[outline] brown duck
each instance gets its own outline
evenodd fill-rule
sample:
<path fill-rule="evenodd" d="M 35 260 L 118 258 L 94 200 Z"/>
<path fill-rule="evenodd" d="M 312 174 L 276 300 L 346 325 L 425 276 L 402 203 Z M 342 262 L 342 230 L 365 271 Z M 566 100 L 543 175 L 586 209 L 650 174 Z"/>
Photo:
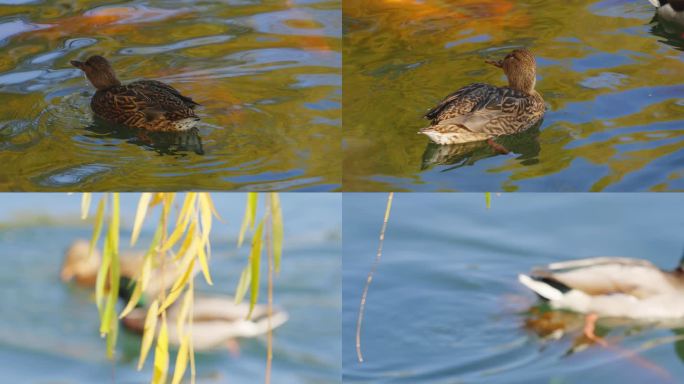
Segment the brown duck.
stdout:
<path fill-rule="evenodd" d="M 510 84 L 506 88 L 480 83 L 468 85 L 448 96 L 438 105 L 427 113 L 425 117 L 433 121 L 430 126 L 422 129 L 418 132 L 426 135 L 437 144 L 457 144 L 487 140 L 493 147 L 498 147 L 490 140 L 494 137 L 522 132 L 541 120 L 545 111 L 545 104 L 540 94 L 535 91 L 536 75 L 536 62 L 532 53 L 525 49 L 517 49 L 507 55 L 503 60 L 486 62 L 504 70 Z"/>
<path fill-rule="evenodd" d="M 98 117 L 110 122 L 134 128 L 159 132 L 183 131 L 193 128 L 199 119 L 194 110 L 198 104 L 189 97 L 181 95 L 179 91 L 167 84 L 153 80 L 139 80 L 126 85 L 122 85 L 108 61 L 102 56 L 97 55 L 89 57 L 85 62 L 71 61 L 71 64 L 84 72 L 91 83 L 97 90 L 91 101 L 91 108 Z"/>

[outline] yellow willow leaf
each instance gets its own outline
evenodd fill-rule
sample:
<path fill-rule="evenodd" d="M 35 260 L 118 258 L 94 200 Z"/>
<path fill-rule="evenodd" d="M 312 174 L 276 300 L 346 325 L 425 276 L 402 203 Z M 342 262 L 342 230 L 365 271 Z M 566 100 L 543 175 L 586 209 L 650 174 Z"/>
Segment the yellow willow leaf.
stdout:
<path fill-rule="evenodd" d="M 106 238 L 103 249 L 102 263 L 101 263 L 96 280 L 95 294 L 96 298 L 96 302 L 98 309 L 100 313 L 101 324 L 104 318 L 102 311 L 105 285 L 108 279 L 112 258 L 108 238 Z"/>
<path fill-rule="evenodd" d="M 108 334 L 112 327 L 112 323 L 116 323 L 115 308 L 118 298 L 120 272 L 119 269 L 120 267 L 117 253 L 113 248 L 112 241 L 108 234 L 108 236 L 105 240 L 105 247 L 104 254 L 106 258 L 110 259 L 109 278 L 109 291 L 107 295 L 107 299 L 101 321 L 100 332 L 103 335 Z"/>
<path fill-rule="evenodd" d="M 163 197 L 164 193 L 160 192 L 156 192 L 158 193 L 154 193 L 149 205 L 150 208 L 154 207 L 163 201 Z"/>
<path fill-rule="evenodd" d="M 191 247 L 193 242 L 196 237 L 195 234 L 196 230 L 196 226 L 195 221 L 191 222 L 187 232 L 186 231 L 186 236 L 177 254 L 174 259 L 177 260 L 183 258 L 186 253 L 190 250 L 195 250 Z"/>
<path fill-rule="evenodd" d="M 112 193 L 112 215 L 110 219 L 109 234 L 111 237 L 111 245 L 114 251 L 118 256 L 119 242 L 119 228 L 120 214 L 119 197 L 119 193 Z"/>
<path fill-rule="evenodd" d="M 163 215 L 168 218 L 175 197 L 175 193 L 164 193 L 163 196 Z"/>
<path fill-rule="evenodd" d="M 222 219 L 220 215 L 218 213 L 216 209 L 212 199 L 210 193 L 203 193 L 203 195 L 204 195 L 208 205 L 209 206 L 212 213 L 215 217 L 221 221 L 222 221 Z"/>
<path fill-rule="evenodd" d="M 254 192 L 249 192 L 248 197 L 245 213 L 239 234 L 238 239 L 238 249 L 242 245 L 246 231 L 247 227 L 253 227 L 255 219 L 256 214 L 257 198 L 257 194 Z"/>
<path fill-rule="evenodd" d="M 271 193 L 271 202 L 272 232 L 273 236 L 272 239 L 274 259 L 274 264 L 276 272 L 280 272 L 280 264 L 282 255 L 283 241 L 283 228 L 282 213 L 279 196 L 277 193 Z"/>
<path fill-rule="evenodd" d="M 140 370 L 142 369 L 153 340 L 156 329 L 157 320 L 158 304 L 158 300 L 154 300 L 148 309 L 145 321 L 141 345 L 141 349 L 137 369 Z"/>
<path fill-rule="evenodd" d="M 237 286 L 235 296 L 235 303 L 238 304 L 242 302 L 247 291 L 250 282 L 251 274 L 251 266 L 248 262 L 248 264 L 241 273 L 238 285 Z"/>
<path fill-rule="evenodd" d="M 134 224 L 131 236 L 130 245 L 133 246 L 136 242 L 138 238 L 142 225 L 146 216 L 149 205 L 152 195 L 151 193 L 142 193 L 142 194 L 138 203 Z"/>
<path fill-rule="evenodd" d="M 93 194 L 85 192 L 82 194 L 81 209 L 81 219 L 84 220 L 88 217 L 89 209 L 91 203 L 92 195 Z"/>
<path fill-rule="evenodd" d="M 172 383 L 172 384 L 176 384 L 180 383 L 185 373 L 187 367 L 188 359 L 188 347 L 190 343 L 190 338 L 186 335 L 182 339 L 177 355 Z"/>
<path fill-rule="evenodd" d="M 168 295 L 159 310 L 160 313 L 165 310 L 176 301 L 177 297 L 182 293 L 183 289 L 192 275 L 193 275 L 193 272 L 196 259 L 191 259 L 184 273 L 177 279 Z"/>
<path fill-rule="evenodd" d="M 202 238 L 202 246 L 208 243 L 212 222 L 212 216 L 211 209 L 208 202 L 207 203 L 206 194 L 201 194 L 200 197 L 200 210 Z"/>
<path fill-rule="evenodd" d="M 202 243 L 198 241 L 194 243 L 197 244 L 196 248 L 198 257 L 200 261 L 201 268 L 206 281 L 209 285 L 213 285 L 213 283 L 210 275 L 208 263 L 207 258 L 204 247 L 200 244 Z"/>
<path fill-rule="evenodd" d="M 104 197 L 99 201 L 96 213 L 93 233 L 90 244 L 89 251 L 89 257 L 91 256 L 96 245 L 99 239 L 104 221 L 104 211 L 106 199 Z"/>
<path fill-rule="evenodd" d="M 159 334 L 157 338 L 154 361 L 154 366 L 152 384 L 158 384 L 165 383 L 168 370 L 168 362 L 169 358 L 168 353 L 168 336 L 166 318 L 163 316 Z"/>
<path fill-rule="evenodd" d="M 161 251 L 166 251 L 172 248 L 175 244 L 180 238 L 183 234 L 188 225 L 190 213 L 194 210 L 195 196 L 197 196 L 193 193 L 189 193 L 186 197 L 177 222 L 174 230 L 165 243 Z"/>
<path fill-rule="evenodd" d="M 258 298 L 260 274 L 260 264 L 262 244 L 262 235 L 264 222 L 262 220 L 259 224 L 252 240 L 252 247 L 250 256 L 251 274 L 250 304 L 249 312 L 247 316 L 248 320 L 250 318 Z"/>
<path fill-rule="evenodd" d="M 113 321 L 110 331 L 107 335 L 106 343 L 107 353 L 107 359 L 113 359 L 114 357 L 115 346 L 117 338 L 118 332 L 118 321 Z"/>
<path fill-rule="evenodd" d="M 177 320 L 177 331 L 178 335 L 184 334 L 184 326 L 187 319 L 188 321 L 188 314 L 193 301 L 194 285 L 191 283 L 185 293 L 180 309 Z"/>
<path fill-rule="evenodd" d="M 486 208 L 489 209 L 491 206 L 491 194 L 490 192 L 486 192 L 485 195 Z"/>
<path fill-rule="evenodd" d="M 121 319 L 128 315 L 136 306 L 140 301 L 140 300 L 149 280 L 151 272 L 151 257 L 148 255 L 146 255 L 144 260 L 143 265 L 140 276 L 137 281 L 133 292 L 129 301 L 119 317 Z"/>

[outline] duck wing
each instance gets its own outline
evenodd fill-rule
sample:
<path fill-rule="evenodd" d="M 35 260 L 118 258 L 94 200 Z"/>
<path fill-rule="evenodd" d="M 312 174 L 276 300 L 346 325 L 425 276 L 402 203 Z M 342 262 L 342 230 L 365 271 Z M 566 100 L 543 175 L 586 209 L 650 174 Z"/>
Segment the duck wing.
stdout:
<path fill-rule="evenodd" d="M 543 282 L 563 292 L 572 289 L 581 291 L 591 296 L 625 294 L 639 298 L 644 298 L 672 292 L 678 284 L 670 273 L 661 270 L 651 263 L 644 260 L 615 257 L 601 257 L 551 264 L 547 267 L 534 270 L 531 275 L 532 279 Z"/>
<path fill-rule="evenodd" d="M 483 104 L 488 102 L 493 94 L 495 94 L 499 88 L 494 86 L 482 83 L 475 83 L 462 88 L 449 95 L 436 106 L 426 113 L 425 117 L 431 120 L 433 124 L 446 119 L 461 115 L 467 114 L 481 108 Z"/>
<path fill-rule="evenodd" d="M 192 98 L 182 95 L 178 90 L 167 84 L 159 81 L 153 80 L 140 80 L 130 83 L 131 86 L 139 87 L 145 89 L 147 89 L 151 92 L 157 92 L 168 93 L 180 99 L 184 102 L 186 106 L 190 108 L 194 108 L 200 104 L 194 101 Z"/>

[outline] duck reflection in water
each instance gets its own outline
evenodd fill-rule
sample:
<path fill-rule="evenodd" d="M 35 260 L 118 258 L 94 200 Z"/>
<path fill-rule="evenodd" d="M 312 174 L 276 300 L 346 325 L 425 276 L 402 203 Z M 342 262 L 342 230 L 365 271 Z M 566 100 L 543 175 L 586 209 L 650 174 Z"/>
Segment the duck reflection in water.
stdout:
<path fill-rule="evenodd" d="M 93 134 L 88 137 L 104 137 L 120 139 L 132 144 L 151 149 L 162 155 L 180 156 L 184 156 L 191 152 L 201 156 L 205 154 L 201 137 L 199 134 L 199 129 L 195 127 L 183 131 L 167 132 L 154 132 L 117 125 L 108 122 L 95 116 L 93 123 L 85 129 Z"/>
<path fill-rule="evenodd" d="M 538 141 L 539 129 L 543 121 L 539 121 L 535 126 L 521 133 L 499 137 L 493 140 L 495 145 L 506 148 L 505 152 L 496 149 L 492 144 L 483 141 L 446 145 L 440 145 L 432 142 L 428 143 L 422 157 L 421 170 L 425 170 L 435 166 L 452 166 L 441 170 L 444 172 L 470 165 L 474 165 L 477 161 L 484 159 L 501 155 L 518 154 L 517 159 L 524 165 L 530 165 L 538 163 L 538 155 L 540 151 L 540 145 Z"/>

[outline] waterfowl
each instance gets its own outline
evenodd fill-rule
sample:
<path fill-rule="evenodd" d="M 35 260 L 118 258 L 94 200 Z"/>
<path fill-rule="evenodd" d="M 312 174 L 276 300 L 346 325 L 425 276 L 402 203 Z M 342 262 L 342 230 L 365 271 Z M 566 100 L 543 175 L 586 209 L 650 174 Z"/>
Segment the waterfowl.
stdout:
<path fill-rule="evenodd" d="M 68 248 L 65 253 L 60 275 L 61 279 L 64 283 L 74 280 L 77 285 L 88 288 L 94 288 L 102 258 L 100 253 L 97 249 L 93 249 L 93 253 L 89 254 L 90 248 L 90 244 L 89 240 L 79 239 L 73 242 Z M 165 268 L 165 277 L 163 280 L 159 273 L 155 270 L 149 281 L 146 291 L 147 296 L 155 296 L 164 288 L 169 288 L 183 271 L 176 267 L 174 263 L 170 260 L 168 264 Z M 142 269 L 144 253 L 140 252 L 131 252 L 120 255 L 120 273 L 123 278 L 133 279 L 137 277 Z"/>
<path fill-rule="evenodd" d="M 479 141 L 486 141 L 497 150 L 505 153 L 505 148 L 501 148 L 491 140 L 496 137 L 521 132 L 533 126 L 542 119 L 545 111 L 544 99 L 535 91 L 536 77 L 536 62 L 532 53 L 526 49 L 516 49 L 499 61 L 489 61 L 485 62 L 502 69 L 506 75 L 509 83 L 507 87 L 499 87 L 482 83 L 471 84 L 460 89 L 448 96 L 424 116 L 431 120 L 431 125 L 418 131 L 426 135 L 436 144 L 458 144 Z"/>
<path fill-rule="evenodd" d="M 684 0 L 649 0 L 650 3 L 654 5 L 657 9 L 657 15 L 661 18 L 666 21 L 677 23 L 684 26 Z"/>
<path fill-rule="evenodd" d="M 193 128 L 199 119 L 194 110 L 199 104 L 169 85 L 156 80 L 139 80 L 126 85 L 121 84 L 109 62 L 102 56 L 97 55 L 89 57 L 85 62 L 77 61 L 71 61 L 72 65 L 82 70 L 90 82 L 97 90 L 91 101 L 91 108 L 98 117 L 109 122 L 133 128 L 159 132 L 183 131 Z"/>
<path fill-rule="evenodd" d="M 269 322 L 268 309 L 265 305 L 255 305 L 250 320 L 246 318 L 249 311 L 249 304 L 245 303 L 236 304 L 234 298 L 229 296 L 207 295 L 196 294 L 193 300 L 193 317 L 192 328 L 193 346 L 196 351 L 204 351 L 224 347 L 235 348 L 234 339 L 239 338 L 252 338 L 265 334 L 269 331 L 283 325 L 288 319 L 287 313 L 278 309 L 274 309 Z M 143 307 L 142 302 L 121 320 L 126 329 L 139 334 L 143 333 L 147 309 Z M 119 297 L 128 303 L 130 299 L 134 286 L 128 279 L 123 279 L 120 288 Z M 167 309 L 166 315 L 168 324 L 176 325 L 181 307 L 177 302 Z M 181 342 L 175 326 L 168 326 L 168 336 L 170 345 L 177 347 Z"/>

